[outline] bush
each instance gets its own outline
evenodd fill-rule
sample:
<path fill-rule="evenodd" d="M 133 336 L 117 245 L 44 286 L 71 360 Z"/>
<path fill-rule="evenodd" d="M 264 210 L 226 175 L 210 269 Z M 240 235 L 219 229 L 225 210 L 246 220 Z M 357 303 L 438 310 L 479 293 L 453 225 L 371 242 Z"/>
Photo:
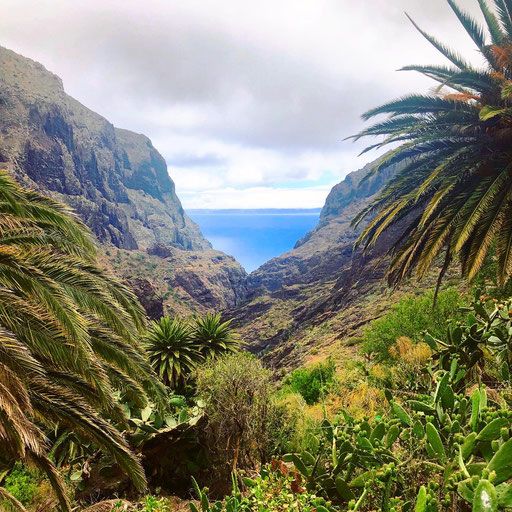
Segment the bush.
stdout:
<path fill-rule="evenodd" d="M 374 321 L 364 330 L 362 338 L 362 350 L 364 354 L 372 355 L 379 361 L 392 361 L 392 356 L 389 351 L 398 338 L 405 337 L 409 338 L 414 342 L 422 341 L 423 331 L 427 330 L 435 338 L 445 336 L 447 319 L 452 318 L 458 319 L 463 317 L 457 310 L 462 303 L 462 297 L 456 288 L 449 288 L 439 293 L 435 307 L 433 309 L 433 291 L 418 297 L 410 296 L 399 301 L 390 311 L 380 318 Z"/>
<path fill-rule="evenodd" d="M 303 368 L 295 370 L 291 375 L 284 380 L 284 384 L 290 391 L 298 393 L 302 396 L 309 406 L 318 402 L 320 397 L 324 395 L 332 384 L 335 372 L 335 364 L 331 359 L 324 363 L 319 363 L 309 368 Z"/>
<path fill-rule="evenodd" d="M 235 353 L 216 360 L 211 360 L 199 369 L 197 379 L 198 395 L 204 403 L 205 411 L 209 419 L 210 439 L 211 450 L 218 461 L 220 471 L 235 469 L 239 465 L 243 467 L 252 467 L 257 459 L 262 460 L 266 459 L 267 427 L 271 406 L 271 373 L 262 367 L 260 361 L 248 353 Z"/>
<path fill-rule="evenodd" d="M 272 464 L 264 466 L 261 470 L 261 474 L 255 479 L 245 478 L 241 479 L 248 492 L 242 494 L 238 482 L 238 475 L 234 474 L 232 479 L 233 487 L 231 494 L 222 501 L 218 501 L 212 504 L 208 501 L 207 489 L 200 489 L 197 482 L 193 481 L 197 496 L 200 502 L 200 509 L 195 503 L 191 502 L 190 507 L 191 512 L 281 512 L 285 511 L 316 512 L 336 512 L 328 500 L 309 491 L 302 487 L 302 479 L 299 473 L 290 471 L 282 461 L 273 460 Z"/>
<path fill-rule="evenodd" d="M 17 462 L 12 470 L 5 478 L 4 487 L 7 491 L 24 505 L 29 504 L 33 499 L 37 490 L 38 480 L 35 473 L 31 471 L 25 466 L 19 462 Z"/>

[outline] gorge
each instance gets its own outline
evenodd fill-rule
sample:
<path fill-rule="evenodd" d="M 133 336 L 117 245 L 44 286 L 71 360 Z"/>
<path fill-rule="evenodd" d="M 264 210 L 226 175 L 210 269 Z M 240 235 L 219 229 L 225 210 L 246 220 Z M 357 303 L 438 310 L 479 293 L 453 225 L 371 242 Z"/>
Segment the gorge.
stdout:
<path fill-rule="evenodd" d="M 337 339 L 355 332 L 366 322 L 364 318 L 355 320 L 345 315 L 341 326 L 338 316 L 368 293 L 388 293 L 382 282 L 383 268 L 378 262 L 387 245 L 382 240 L 370 256 L 352 252 L 357 233 L 350 226 L 351 219 L 382 187 L 395 171 L 393 167 L 360 185 L 362 178 L 372 169 L 373 163 L 351 173 L 332 189 L 321 212 L 317 226 L 296 243 L 294 249 L 265 263 L 248 275 L 233 257 L 215 250 L 183 209 L 164 160 L 147 137 L 114 126 L 66 94 L 60 79 L 45 69 L 42 65 L 4 48 L 0 48 L 0 114 L 2 121 L 0 136 L 0 164 L 23 184 L 49 195 L 73 208 L 94 233 L 100 243 L 102 262 L 132 286 L 150 316 L 156 317 L 164 313 L 188 314 L 212 309 L 221 310 L 229 317 L 247 342 L 249 350 L 262 355 L 275 365 L 296 364 L 296 360 L 305 349 L 294 344 L 293 337 L 315 326 L 331 321 L 330 336 Z"/>

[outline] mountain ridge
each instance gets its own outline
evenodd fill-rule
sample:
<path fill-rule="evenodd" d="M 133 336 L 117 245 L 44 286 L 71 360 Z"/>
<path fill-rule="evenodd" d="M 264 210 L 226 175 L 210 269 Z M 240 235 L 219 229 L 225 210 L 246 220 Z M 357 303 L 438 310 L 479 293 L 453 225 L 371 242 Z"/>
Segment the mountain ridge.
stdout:
<path fill-rule="evenodd" d="M 74 208 L 101 242 L 127 249 L 145 248 L 157 243 L 163 243 L 187 250 L 199 250 L 211 247 L 198 228 L 187 216 L 176 194 L 174 183 L 168 174 L 165 161 L 146 136 L 115 127 L 106 119 L 83 105 L 65 92 L 60 78 L 38 63 L 0 46 L 0 114 L 3 124 L 0 134 L 0 164 L 9 171 L 24 185 L 50 195 Z"/>
<path fill-rule="evenodd" d="M 0 46 L 0 167 L 5 168 L 23 185 L 68 204 L 90 228 L 100 243 L 99 257 L 103 264 L 132 286 L 149 316 L 178 313 L 185 314 L 235 306 L 245 297 L 245 270 L 233 258 L 213 249 L 194 222 L 186 214 L 176 193 L 174 183 L 168 173 L 166 162 L 146 136 L 113 126 L 108 120 L 86 107 L 65 92 L 60 78 L 46 69 L 43 65 Z M 177 288 L 174 296 L 168 296 L 170 286 Z"/>

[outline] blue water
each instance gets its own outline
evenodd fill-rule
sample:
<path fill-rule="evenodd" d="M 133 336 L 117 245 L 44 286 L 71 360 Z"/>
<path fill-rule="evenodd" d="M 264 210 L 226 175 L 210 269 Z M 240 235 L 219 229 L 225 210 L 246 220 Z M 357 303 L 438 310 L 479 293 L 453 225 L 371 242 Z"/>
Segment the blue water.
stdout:
<path fill-rule="evenodd" d="M 292 249 L 298 239 L 302 238 L 307 232 L 316 226 L 319 217 L 320 209 L 312 210 L 187 210 L 188 214 L 199 226 L 203 234 L 212 244 L 215 249 L 222 251 L 233 256 L 243 265 L 247 272 L 251 272 L 270 259 Z"/>

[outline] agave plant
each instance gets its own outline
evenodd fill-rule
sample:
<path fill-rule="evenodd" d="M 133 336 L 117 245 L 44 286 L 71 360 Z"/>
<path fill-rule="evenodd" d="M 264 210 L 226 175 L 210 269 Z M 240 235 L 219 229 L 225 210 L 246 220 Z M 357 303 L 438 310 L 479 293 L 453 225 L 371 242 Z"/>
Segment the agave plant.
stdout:
<path fill-rule="evenodd" d="M 201 350 L 205 357 L 211 358 L 221 354 L 236 351 L 240 342 L 233 332 L 231 325 L 231 320 L 222 322 L 221 314 L 207 313 L 204 317 L 196 316 L 194 319 L 194 324 L 192 330 L 192 337 L 196 344 L 201 347 Z"/>
<path fill-rule="evenodd" d="M 145 339 L 147 352 L 152 366 L 164 383 L 172 388 L 176 388 L 184 385 L 188 376 L 204 358 L 200 346 L 192 337 L 191 329 L 187 322 L 180 318 L 163 317 L 158 321 L 152 323 L 148 331 Z"/>
<path fill-rule="evenodd" d="M 112 456 L 129 475 L 138 489 L 143 489 L 146 484 L 143 470 L 121 435 L 104 417 L 108 415 L 121 423 L 124 419 L 123 411 L 112 395 L 113 388 L 120 390 L 144 406 L 149 391 L 153 400 L 163 402 L 164 392 L 138 343 L 138 333 L 144 326 L 144 317 L 140 306 L 130 291 L 96 267 L 94 263 L 95 251 L 91 236 L 83 224 L 63 205 L 17 185 L 5 171 L 0 171 L 0 452 L 2 459 L 30 461 L 45 472 L 57 492 L 62 510 L 70 510 L 70 505 L 58 474 L 47 455 L 47 449 L 41 426 L 58 423 L 93 441 Z"/>
<path fill-rule="evenodd" d="M 502 285 L 508 280 L 512 269 L 512 2 L 508 0 L 495 0 L 494 10 L 485 0 L 478 0 L 485 22 L 483 27 L 459 8 L 453 0 L 446 0 L 477 48 L 484 63 L 479 69 L 412 22 L 422 35 L 449 61 L 449 65 L 407 66 L 401 69 L 417 71 L 437 82 L 436 92 L 428 95 L 416 94 L 403 97 L 366 112 L 362 117 L 367 120 L 381 114 L 387 114 L 388 118 L 365 129 L 353 138 L 384 135 L 384 140 L 364 150 L 400 144 L 381 159 L 374 172 L 399 162 L 403 167 L 370 205 L 361 212 L 354 221 L 356 225 L 371 214 L 375 214 L 360 236 L 359 242 L 369 249 L 386 229 L 400 221 L 405 225 L 404 233 L 394 246 L 394 258 L 389 270 L 390 282 L 397 283 L 413 272 L 420 278 L 425 275 L 438 255 L 444 251 L 444 262 L 439 281 L 454 257 L 460 260 L 463 275 L 472 279 L 481 267 L 491 244 L 496 246 L 498 282 Z"/>

